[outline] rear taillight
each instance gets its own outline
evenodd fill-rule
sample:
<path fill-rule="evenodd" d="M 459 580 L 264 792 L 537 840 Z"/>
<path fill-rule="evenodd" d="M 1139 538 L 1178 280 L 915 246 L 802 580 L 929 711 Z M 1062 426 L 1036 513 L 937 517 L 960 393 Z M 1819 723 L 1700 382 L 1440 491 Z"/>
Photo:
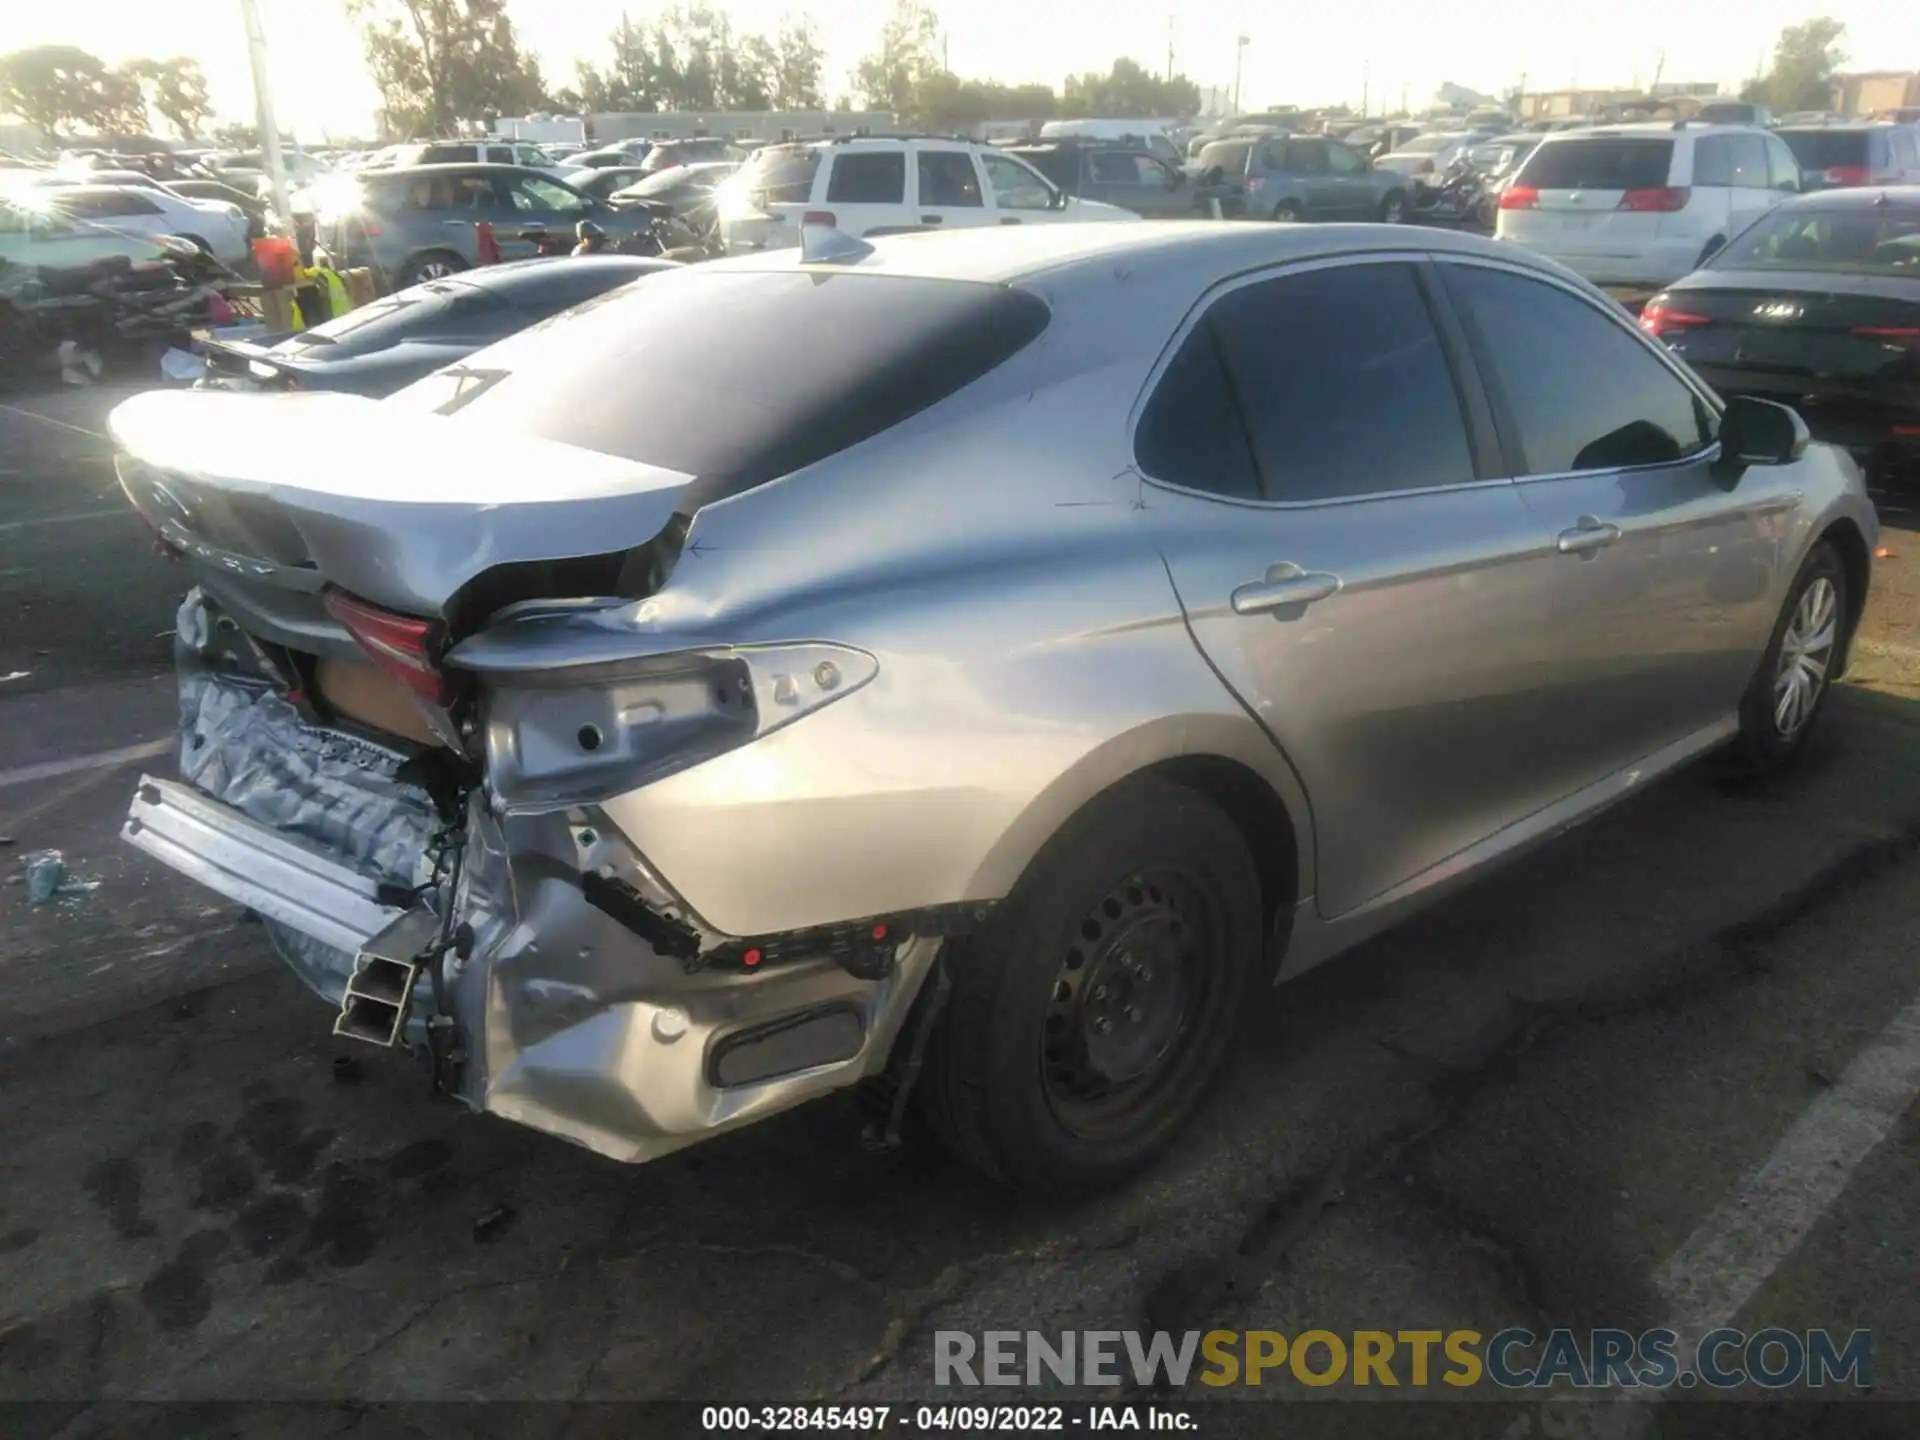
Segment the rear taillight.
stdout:
<path fill-rule="evenodd" d="M 1859 186 L 1869 184 L 1870 170 L 1867 165 L 1841 165 L 1827 168 L 1823 173 L 1823 182 L 1830 186 Z"/>
<path fill-rule="evenodd" d="M 1674 308 L 1664 296 L 1656 296 L 1643 307 L 1637 321 L 1643 330 L 1658 338 L 1664 338 L 1676 332 L 1681 332 L 1713 323 L 1711 317 Z"/>
<path fill-rule="evenodd" d="M 808 211 L 803 214 L 801 222 L 803 226 L 811 225 L 832 227 L 837 227 L 837 219 L 834 213 L 829 211 Z"/>
<path fill-rule="evenodd" d="M 1531 210 L 1539 208 L 1539 197 L 1537 188 L 1517 185 L 1508 187 L 1501 195 L 1498 202 L 1500 210 Z"/>
<path fill-rule="evenodd" d="M 1690 189 L 1686 187 L 1654 187 L 1625 191 L 1617 208 L 1623 211 L 1665 213 L 1677 212 L 1685 208 L 1690 198 Z"/>
<path fill-rule="evenodd" d="M 1411 173 L 1417 175 L 1423 175 L 1433 173 L 1435 166 L 1433 159 L 1429 158 L 1421 161 L 1416 165 Z"/>
<path fill-rule="evenodd" d="M 375 665 L 424 700 L 436 705 L 445 705 L 452 699 L 452 689 L 436 662 L 438 628 L 434 622 L 390 612 L 336 590 L 326 593 L 325 608 L 349 633 Z"/>

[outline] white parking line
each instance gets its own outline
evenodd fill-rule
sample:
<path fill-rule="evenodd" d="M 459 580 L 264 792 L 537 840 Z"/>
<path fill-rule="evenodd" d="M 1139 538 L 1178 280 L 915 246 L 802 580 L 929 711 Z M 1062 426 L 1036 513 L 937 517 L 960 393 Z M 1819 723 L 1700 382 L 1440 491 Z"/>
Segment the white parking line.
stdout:
<path fill-rule="evenodd" d="M 40 421 L 44 423 L 92 438 L 103 440 L 107 438 L 104 433 L 79 426 L 31 410 L 0 403 L 0 411 Z"/>
<path fill-rule="evenodd" d="M 167 738 L 88 755 L 18 767 L 0 772 L 0 788 L 36 782 L 82 771 L 120 765 L 136 760 L 152 758 L 169 752 L 176 746 L 177 740 Z"/>
<path fill-rule="evenodd" d="M 83 522 L 115 516 L 133 516 L 136 512 L 129 506 L 119 506 L 63 515 L 5 522 L 0 522 L 0 534 L 39 526 Z"/>

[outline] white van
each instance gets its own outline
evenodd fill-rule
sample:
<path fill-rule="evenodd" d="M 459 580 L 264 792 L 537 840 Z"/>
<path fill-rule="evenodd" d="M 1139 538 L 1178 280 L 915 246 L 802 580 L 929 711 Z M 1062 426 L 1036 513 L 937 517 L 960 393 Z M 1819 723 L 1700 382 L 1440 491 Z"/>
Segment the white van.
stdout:
<path fill-rule="evenodd" d="M 1180 166 L 1185 158 L 1166 133 L 1173 122 L 1147 119 L 1075 119 L 1050 121 L 1042 125 L 1039 136 L 1043 141 L 1076 137 L 1138 145 L 1170 165 Z"/>

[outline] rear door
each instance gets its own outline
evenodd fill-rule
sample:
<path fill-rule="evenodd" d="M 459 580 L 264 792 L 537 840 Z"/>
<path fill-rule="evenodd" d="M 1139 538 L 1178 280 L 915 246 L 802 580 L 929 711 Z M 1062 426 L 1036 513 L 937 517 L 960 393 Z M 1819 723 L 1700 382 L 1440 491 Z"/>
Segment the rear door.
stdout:
<path fill-rule="evenodd" d="M 562 241 L 570 250 L 576 225 L 592 212 L 586 198 L 558 181 L 533 173 L 502 174 L 495 172 L 495 191 L 505 211 L 495 227 L 504 260 L 537 255 L 541 236 Z"/>
<path fill-rule="evenodd" d="M 907 205 L 907 155 L 904 147 L 881 149 L 834 149 L 827 153 L 824 163 L 829 167 L 823 206 L 835 227 L 849 235 L 860 236 L 909 232 L 933 227 L 920 224 Z"/>
<path fill-rule="evenodd" d="M 915 198 L 910 206 L 919 227 L 949 229 L 984 225 L 991 222 L 984 201 L 980 174 L 969 151 L 959 148 L 944 148 L 922 145 L 914 153 Z"/>
<path fill-rule="evenodd" d="M 1136 464 L 1153 489 L 1140 513 L 1165 558 L 1195 639 L 1221 676 L 1290 756 L 1316 812 L 1341 818 L 1318 829 L 1317 902 L 1323 915 L 1345 914 L 1422 874 L 1553 799 L 1562 739 L 1541 715 L 1559 644 L 1546 622 L 1553 572 L 1546 532 L 1505 479 L 1492 478 L 1491 426 L 1471 368 L 1437 322 L 1421 261 L 1410 256 L 1312 262 L 1227 283 L 1206 299 L 1174 341 L 1136 421 Z"/>
<path fill-rule="evenodd" d="M 1730 488 L 1711 474 L 1717 414 L 1695 386 L 1615 308 L 1569 287 L 1483 262 L 1448 259 L 1438 265 L 1476 354 L 1518 493 L 1552 538 L 1558 570 L 1543 620 L 1556 636 L 1553 702 L 1546 711 L 1564 748 L 1572 782 L 1593 783 L 1734 715 L 1770 631 L 1778 568 L 1797 496 L 1793 466 L 1751 468 Z"/>
<path fill-rule="evenodd" d="M 1538 146 L 1521 169 L 1501 212 L 1499 234 L 1553 254 L 1632 258 L 1644 253 L 1657 239 L 1662 216 L 1657 210 L 1636 208 L 1646 200 L 1627 201 L 1630 194 L 1645 196 L 1669 187 L 1674 141 L 1651 136 L 1600 135 L 1550 139 Z"/>
<path fill-rule="evenodd" d="M 1731 238 L 1770 210 L 1783 196 L 1774 186 L 1771 159 L 1768 148 L 1769 137 L 1755 131 L 1724 136 L 1731 153 L 1729 212 L 1725 234 Z"/>

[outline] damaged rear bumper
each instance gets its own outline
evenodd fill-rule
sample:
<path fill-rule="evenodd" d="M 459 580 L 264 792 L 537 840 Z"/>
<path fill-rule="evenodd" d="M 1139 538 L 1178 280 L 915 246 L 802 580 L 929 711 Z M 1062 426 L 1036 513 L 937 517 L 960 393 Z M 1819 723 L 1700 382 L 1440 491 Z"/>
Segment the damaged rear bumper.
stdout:
<path fill-rule="evenodd" d="M 623 1161 L 645 1161 L 845 1086 L 880 1071 L 941 941 L 920 936 L 901 944 L 885 977 L 861 979 L 830 958 L 795 958 L 757 975 L 701 970 L 659 953 L 587 899 L 565 864 L 577 854 L 577 833 L 562 817 L 507 822 L 523 828 L 510 849 L 503 829 L 476 798 L 469 823 L 467 867 L 451 904 L 475 937 L 466 955 L 446 955 L 436 991 L 423 978 L 413 995 L 409 1035 L 417 1040 L 437 1004 L 453 1021 L 458 1058 L 455 1091 L 470 1106 L 537 1128 Z M 188 786 L 143 776 L 122 834 L 129 842 L 173 868 L 345 960 L 419 920 L 421 913 L 381 904 L 375 882 L 305 841 L 286 835 Z M 351 963 L 314 973 L 294 946 L 287 958 L 318 993 L 338 1005 L 352 971 Z"/>

